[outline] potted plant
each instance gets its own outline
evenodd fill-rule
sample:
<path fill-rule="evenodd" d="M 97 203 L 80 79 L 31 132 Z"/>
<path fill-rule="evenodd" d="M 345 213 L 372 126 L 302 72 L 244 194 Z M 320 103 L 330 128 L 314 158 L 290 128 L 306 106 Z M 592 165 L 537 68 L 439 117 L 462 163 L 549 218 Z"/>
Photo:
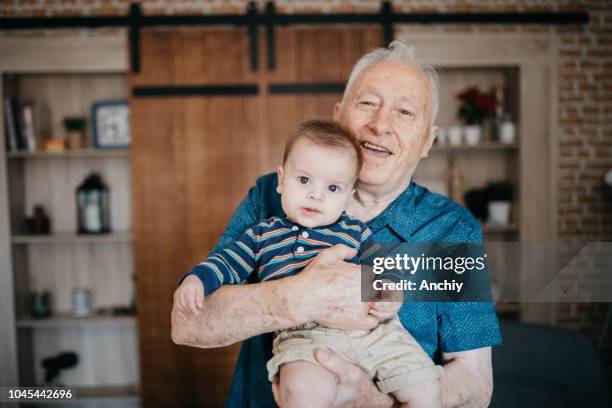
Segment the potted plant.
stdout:
<path fill-rule="evenodd" d="M 482 222 L 486 222 L 488 217 L 487 208 L 488 205 L 486 192 L 486 188 L 478 188 L 466 191 L 464 195 L 464 201 L 466 206 L 470 211 L 478 220 Z"/>
<path fill-rule="evenodd" d="M 460 105 L 456 116 L 465 123 L 464 134 L 466 143 L 470 145 L 474 145 L 479 143 L 481 135 L 483 122 L 494 115 L 498 102 L 494 95 L 482 92 L 475 86 L 471 86 L 456 95 L 460 102 Z"/>
<path fill-rule="evenodd" d="M 83 117 L 66 117 L 63 121 L 64 126 L 66 130 L 66 138 L 67 144 L 70 149 L 75 149 L 83 147 L 84 134 L 86 123 L 86 119 Z"/>
<path fill-rule="evenodd" d="M 505 225 L 509 223 L 511 204 L 513 197 L 513 191 L 514 191 L 512 183 L 506 181 L 490 182 L 486 188 L 486 194 L 488 205 L 488 221 L 490 224 Z"/>

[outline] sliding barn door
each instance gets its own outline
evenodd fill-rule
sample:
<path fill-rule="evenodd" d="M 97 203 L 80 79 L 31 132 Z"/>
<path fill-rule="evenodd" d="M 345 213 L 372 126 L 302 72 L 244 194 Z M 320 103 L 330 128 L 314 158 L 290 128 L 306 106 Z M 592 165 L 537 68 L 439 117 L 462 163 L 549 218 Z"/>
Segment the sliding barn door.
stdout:
<path fill-rule="evenodd" d="M 217 85 L 234 86 L 252 84 L 255 76 L 250 72 L 247 36 L 239 30 L 189 30 L 143 31 L 141 42 L 141 73 L 131 77 L 132 92 L 149 96 L 132 96 L 131 101 L 133 145 L 135 252 L 138 292 L 139 325 L 143 406 L 169 405 L 174 406 L 188 405 L 207 406 L 211 401 L 219 404 L 225 397 L 238 346 L 217 350 L 202 350 L 176 346 L 170 340 L 170 314 L 173 293 L 180 275 L 189 270 L 191 265 L 204 258 L 224 228 L 232 209 L 237 205 L 253 181 L 257 168 L 257 152 L 261 143 L 257 128 L 260 102 L 255 95 L 207 95 L 173 96 L 170 91 L 180 89 L 188 93 L 193 86 L 209 87 Z"/>
<path fill-rule="evenodd" d="M 252 72 L 249 39 L 245 28 L 213 29 L 143 30 L 141 37 L 141 73 L 131 75 L 131 119 L 133 142 L 134 223 L 143 407 L 168 406 L 224 406 L 239 346 L 208 350 L 177 346 L 170 339 L 170 314 L 173 293 L 179 277 L 195 263 L 203 259 L 218 239 L 233 211 L 259 175 L 275 169 L 281 161 L 285 138 L 300 120 L 316 117 L 331 117 L 333 106 L 339 99 L 352 64 L 363 52 L 381 45 L 381 35 L 378 29 L 321 27 L 317 28 L 278 28 L 276 34 L 276 70 L 270 71 L 266 65 L 264 42 L 260 41 L 259 70 Z"/>

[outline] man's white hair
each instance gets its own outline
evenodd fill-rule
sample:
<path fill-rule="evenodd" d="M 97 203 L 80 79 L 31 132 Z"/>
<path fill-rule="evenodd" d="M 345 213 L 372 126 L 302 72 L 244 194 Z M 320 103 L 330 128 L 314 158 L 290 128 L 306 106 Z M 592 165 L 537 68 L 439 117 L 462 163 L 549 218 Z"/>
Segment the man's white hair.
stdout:
<path fill-rule="evenodd" d="M 368 67 L 376 63 L 388 60 L 400 60 L 415 65 L 426 74 L 429 79 L 432 93 L 431 98 L 431 105 L 430 126 L 432 126 L 437 115 L 439 107 L 438 86 L 438 76 L 434 68 L 429 65 L 419 62 L 416 57 L 414 45 L 407 45 L 400 41 L 396 40 L 391 42 L 388 48 L 378 48 L 366 54 L 357 61 L 352 70 L 350 75 L 343 95 L 342 102 L 344 103 L 345 98 L 353 82 L 360 73 Z"/>

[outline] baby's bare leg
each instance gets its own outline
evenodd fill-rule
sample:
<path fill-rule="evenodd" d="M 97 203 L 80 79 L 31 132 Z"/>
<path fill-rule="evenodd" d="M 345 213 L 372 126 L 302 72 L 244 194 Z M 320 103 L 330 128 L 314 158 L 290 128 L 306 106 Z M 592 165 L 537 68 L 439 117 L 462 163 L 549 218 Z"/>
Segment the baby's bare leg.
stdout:
<path fill-rule="evenodd" d="M 336 397 L 337 379 L 333 374 L 323 367 L 315 363 L 304 361 L 298 361 L 284 364 L 280 368 L 279 389 L 280 387 L 280 404 L 282 408 L 301 407 L 305 407 L 320 408 L 331 407 L 334 402 Z"/>
<path fill-rule="evenodd" d="M 393 392 L 393 394 L 400 403 L 403 408 L 441 408 L 442 406 L 440 386 L 440 381 L 436 379 L 419 384 Z"/>

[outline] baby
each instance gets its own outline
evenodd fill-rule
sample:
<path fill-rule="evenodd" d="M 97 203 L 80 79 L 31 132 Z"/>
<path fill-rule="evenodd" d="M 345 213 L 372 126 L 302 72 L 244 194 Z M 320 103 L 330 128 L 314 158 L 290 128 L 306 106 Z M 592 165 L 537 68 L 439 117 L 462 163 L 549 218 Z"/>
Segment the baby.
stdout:
<path fill-rule="evenodd" d="M 193 267 L 178 289 L 178 308 L 184 312 L 198 313 L 204 297 L 224 284 L 238 284 L 248 281 L 264 281 L 281 278 L 299 273 L 322 251 L 337 244 L 343 244 L 358 250 L 358 255 L 349 261 L 359 265 L 359 256 L 373 244 L 371 231 L 361 222 L 346 215 L 344 211 L 352 194 L 363 161 L 359 145 L 348 131 L 331 121 L 312 120 L 302 124 L 297 131 L 287 142 L 282 166 L 278 168 L 278 188 L 285 217 L 273 217 L 250 228 L 234 243 L 227 248 L 214 253 L 202 263 Z M 267 362 L 269 381 L 279 381 L 280 403 L 283 407 L 296 407 L 303 406 L 330 407 L 336 399 L 337 377 L 316 362 L 314 350 L 325 347 L 364 369 L 376 382 L 381 392 L 390 393 L 406 407 L 441 407 L 439 384 L 441 372 L 412 336 L 404 329 L 396 315 L 400 302 L 372 302 L 369 307 L 380 322 L 374 330 L 340 330 L 309 323 L 277 332 L 273 344 L 273 358 Z"/>

